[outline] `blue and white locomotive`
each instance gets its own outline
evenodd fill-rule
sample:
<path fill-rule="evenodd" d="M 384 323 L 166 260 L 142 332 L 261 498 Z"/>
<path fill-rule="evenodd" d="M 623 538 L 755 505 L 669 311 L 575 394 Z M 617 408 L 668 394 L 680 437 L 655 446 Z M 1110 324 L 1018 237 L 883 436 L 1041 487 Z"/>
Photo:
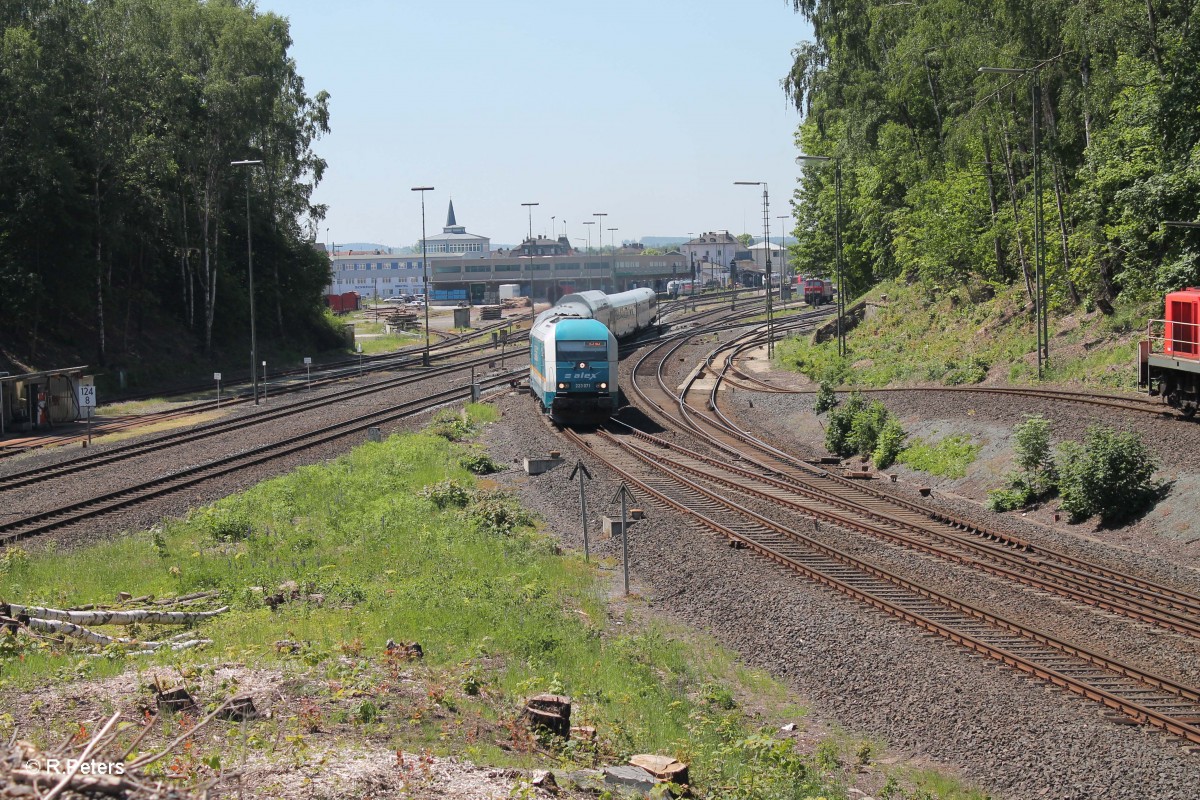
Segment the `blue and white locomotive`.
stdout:
<path fill-rule="evenodd" d="M 563 296 L 559 303 L 538 316 L 531 330 L 530 387 L 541 405 L 556 423 L 567 425 L 586 425 L 600 423 L 615 413 L 619 403 L 617 338 L 634 334 L 652 325 L 656 311 L 656 297 L 653 289 L 644 288 L 611 295 L 596 290 Z"/>

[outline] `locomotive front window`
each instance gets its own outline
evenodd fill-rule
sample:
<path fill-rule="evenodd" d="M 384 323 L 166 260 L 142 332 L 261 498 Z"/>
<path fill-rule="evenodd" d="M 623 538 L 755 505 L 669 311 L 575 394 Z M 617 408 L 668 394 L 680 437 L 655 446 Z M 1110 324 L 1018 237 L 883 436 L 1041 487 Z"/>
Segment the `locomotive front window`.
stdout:
<path fill-rule="evenodd" d="M 587 358 L 603 357 L 607 352 L 608 342 L 604 340 L 558 340 L 557 345 L 557 355 L 560 360 L 577 360 L 582 357 Z"/>

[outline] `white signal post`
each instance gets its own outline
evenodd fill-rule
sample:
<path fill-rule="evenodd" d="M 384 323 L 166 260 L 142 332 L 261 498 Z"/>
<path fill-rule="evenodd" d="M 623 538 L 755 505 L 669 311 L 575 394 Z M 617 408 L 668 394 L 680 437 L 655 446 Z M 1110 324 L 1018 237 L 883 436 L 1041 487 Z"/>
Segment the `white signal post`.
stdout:
<path fill-rule="evenodd" d="M 306 367 L 307 376 L 308 390 L 311 391 L 311 365 L 312 361 L 311 357 L 304 357 L 303 362 Z"/>
<path fill-rule="evenodd" d="M 222 373 L 218 372 L 214 372 L 213 378 L 217 385 L 216 402 L 216 407 L 219 411 L 221 395 L 221 387 Z"/>
<path fill-rule="evenodd" d="M 263 402 L 265 402 L 267 398 L 267 361 L 263 359 L 262 363 L 263 373 L 263 377 L 262 381 L 263 385 L 262 396 Z"/>

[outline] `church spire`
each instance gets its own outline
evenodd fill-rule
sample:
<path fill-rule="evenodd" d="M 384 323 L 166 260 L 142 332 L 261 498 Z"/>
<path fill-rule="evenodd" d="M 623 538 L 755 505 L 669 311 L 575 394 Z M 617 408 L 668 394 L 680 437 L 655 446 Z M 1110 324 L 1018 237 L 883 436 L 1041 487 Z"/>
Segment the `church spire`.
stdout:
<path fill-rule="evenodd" d="M 457 227 L 452 198 L 449 203 L 446 225 L 447 228 Z"/>

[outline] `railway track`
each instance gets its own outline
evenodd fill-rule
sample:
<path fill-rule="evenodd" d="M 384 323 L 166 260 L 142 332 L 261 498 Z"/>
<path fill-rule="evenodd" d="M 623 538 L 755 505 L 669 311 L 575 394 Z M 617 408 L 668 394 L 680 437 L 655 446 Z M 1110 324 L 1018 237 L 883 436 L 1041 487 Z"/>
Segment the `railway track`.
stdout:
<path fill-rule="evenodd" d="M 112 464 L 127 459 L 198 441 L 206 438 L 271 422 L 326 406 L 362 398 L 384 391 L 421 382 L 430 378 L 452 374 L 469 368 L 486 366 L 493 359 L 488 355 L 414 374 L 403 375 L 372 382 L 364 386 L 353 386 L 338 392 L 300 400 L 287 405 L 271 407 L 255 415 L 219 420 L 186 429 L 158 435 L 129 444 L 121 445 L 58 462 L 13 473 L 0 478 L 0 492 L 67 475 Z"/>
<path fill-rule="evenodd" d="M 311 388 L 325 386 L 370 372 L 405 368 L 422 367 L 423 352 L 419 350 L 364 357 L 362 365 L 356 359 L 324 365 L 312 381 L 298 379 L 306 374 L 305 370 L 287 370 L 274 374 L 275 379 L 288 375 L 297 377 L 295 382 L 273 386 L 271 397 L 307 391 Z M 214 410 L 214 401 L 204 400 L 176 407 L 165 411 L 125 417 L 92 425 L 92 436 L 101 436 L 155 423 L 178 419 Z M 448 334 L 454 338 L 430 348 L 432 357 L 442 360 L 494 349 L 491 342 L 462 346 L 466 341 L 507 326 L 511 320 L 499 325 L 492 325 L 479 329 L 470 335 Z M 86 435 L 74 432 L 62 436 L 47 436 L 25 439 L 18 443 L 0 444 L 0 459 L 44 447 L 75 443 L 86 440 Z M 232 395 L 223 401 L 222 407 L 249 404 L 253 398 L 243 392 Z M 527 332 L 521 332 L 508 339 L 509 343 L 518 343 L 527 338 Z"/>
<path fill-rule="evenodd" d="M 1175 417 L 1179 415 L 1162 403 L 1143 398 L 1091 392 L 1030 387 L 958 386 L 940 386 L 936 387 L 841 387 L 836 390 L 842 392 L 881 393 L 904 392 L 910 393 L 983 394 L 1002 395 L 1078 403 L 1140 413 L 1147 413 L 1162 417 Z M 728 371 L 737 377 L 729 382 L 740 387 L 761 392 L 796 394 L 814 394 L 816 389 L 792 389 L 772 384 L 734 364 Z"/>
<path fill-rule="evenodd" d="M 441 405 L 471 397 L 472 388 L 467 386 L 449 389 L 415 400 L 404 402 L 345 421 L 329 425 L 149 479 L 127 487 L 0 524 L 0 546 L 94 518 L 224 475 L 315 446 L 398 419 L 419 414 Z M 506 385 L 523 370 L 516 370 L 481 381 L 482 388 Z"/>
<path fill-rule="evenodd" d="M 216 477 L 225 475 L 407 415 L 470 395 L 470 387 L 437 394 L 426 400 L 402 404 L 350 421 L 337 423 L 212 460 L 168 475 L 159 475 L 130 486 L 60 505 L 0 523 L 0 546 L 23 538 L 43 534 L 140 503 Z M 488 344 L 469 348 L 473 352 L 487 347 L 488 353 L 479 357 L 349 388 L 345 391 L 304 399 L 286 406 L 272 408 L 255 415 L 217 421 L 192 429 L 170 433 L 0 478 L 0 493 L 95 468 L 112 467 L 121 461 L 174 448 L 260 424 L 274 422 L 306 412 L 491 363 L 498 357 Z M 524 375 L 528 367 L 521 351 L 508 357 L 517 359 L 518 368 L 483 380 L 485 386 L 504 384 Z"/>
<path fill-rule="evenodd" d="M 948 596 L 922 584 L 902 578 L 850 554 L 797 532 L 789 521 L 777 521 L 731 499 L 727 491 L 714 491 L 648 455 L 635 453 L 607 434 L 565 433 L 582 450 L 589 452 L 642 492 L 741 547 L 747 548 L 817 583 L 1015 669 L 1118 711 L 1137 723 L 1148 724 L 1200 745 L 1200 690 L 1170 680 Z"/>
<path fill-rule="evenodd" d="M 640 409 L 672 430 L 690 433 L 700 442 L 695 449 L 621 424 L 579 439 L 578 443 L 652 496 L 729 539 L 822 584 L 1021 671 L 1101 703 L 1131 718 L 1200 744 L 1200 691 L 938 592 L 796 531 L 795 519 L 814 519 L 964 568 L 1191 637 L 1200 636 L 1200 597 L 959 520 L 793 457 L 736 426 L 722 410 L 722 383 L 735 371 L 735 357 L 762 339 L 756 331 L 736 342 L 717 347 L 676 391 L 663 373 L 685 340 L 658 344 L 640 357 L 627 384 Z M 761 511 L 765 505 L 777 510 L 769 516 Z"/>

